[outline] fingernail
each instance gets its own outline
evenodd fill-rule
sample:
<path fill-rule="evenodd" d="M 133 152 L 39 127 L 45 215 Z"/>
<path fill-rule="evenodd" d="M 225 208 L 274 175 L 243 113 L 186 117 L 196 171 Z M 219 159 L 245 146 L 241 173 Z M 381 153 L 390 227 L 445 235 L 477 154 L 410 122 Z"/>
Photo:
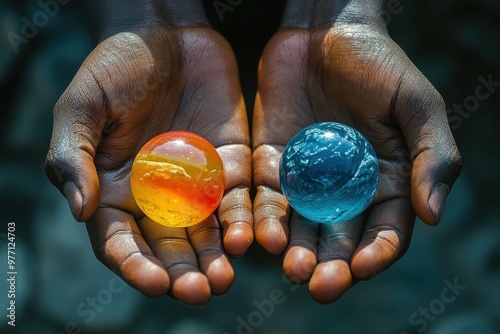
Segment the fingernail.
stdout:
<path fill-rule="evenodd" d="M 72 213 L 75 219 L 78 220 L 79 216 L 81 215 L 83 203 L 83 198 L 81 193 L 78 187 L 72 182 L 67 182 L 64 187 L 63 189 L 63 193 L 67 200 L 69 204 Z"/>
<path fill-rule="evenodd" d="M 439 223 L 442 217 L 444 210 L 446 198 L 449 192 L 449 188 L 446 184 L 442 183 L 437 183 L 432 189 L 428 202 L 430 208 L 433 214 L 436 226 Z"/>

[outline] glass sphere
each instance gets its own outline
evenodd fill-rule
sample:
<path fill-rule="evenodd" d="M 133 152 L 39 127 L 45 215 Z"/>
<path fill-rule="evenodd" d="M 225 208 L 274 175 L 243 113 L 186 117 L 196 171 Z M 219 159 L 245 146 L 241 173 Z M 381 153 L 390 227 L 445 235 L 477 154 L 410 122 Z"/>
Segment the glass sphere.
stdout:
<path fill-rule="evenodd" d="M 354 129 L 343 124 L 332 122 L 324 122 L 311 125 L 298 132 L 289 142 L 284 149 L 280 162 L 280 182 L 283 193 L 292 207 L 304 217 L 314 222 L 323 223 L 336 223 L 348 220 L 358 215 L 369 206 L 374 196 L 378 184 L 379 174 L 378 162 L 374 149 L 361 133 Z"/>
<path fill-rule="evenodd" d="M 224 193 L 225 175 L 222 161 L 216 149 L 205 139 L 193 133 L 182 131 L 172 131 L 158 135 L 145 144 L 138 153 L 133 163 L 130 176 L 130 183 L 133 196 L 140 209 L 150 218 L 156 222 L 167 226 L 186 227 L 199 223 L 213 213 L 219 204 Z"/>

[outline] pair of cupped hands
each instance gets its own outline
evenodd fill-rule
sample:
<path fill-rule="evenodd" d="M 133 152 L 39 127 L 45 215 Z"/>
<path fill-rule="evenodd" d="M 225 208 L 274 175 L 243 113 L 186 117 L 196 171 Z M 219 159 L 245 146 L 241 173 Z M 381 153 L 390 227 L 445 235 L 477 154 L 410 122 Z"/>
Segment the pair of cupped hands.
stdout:
<path fill-rule="evenodd" d="M 426 224 L 435 225 L 440 221 L 448 193 L 460 171 L 461 159 L 447 121 L 444 104 L 440 95 L 391 39 L 383 22 L 373 18 L 341 20 L 341 14 L 324 24 L 314 26 L 292 9 L 291 19 L 284 19 L 280 28 L 267 44 L 260 61 L 251 137 L 234 54 L 226 40 L 203 19 L 185 16 L 179 24 L 163 24 L 162 19 L 133 21 L 126 25 L 114 24 L 102 31 L 100 42 L 87 58 L 54 108 L 54 129 L 46 164 L 47 175 L 67 199 L 76 220 L 85 222 L 94 252 L 99 260 L 133 287 L 151 297 L 168 294 L 191 306 L 207 303 L 211 296 L 227 293 L 235 277 L 230 257 L 243 255 L 255 240 L 272 255 L 284 253 L 283 268 L 286 275 L 294 284 L 308 283 L 312 298 L 324 303 L 334 301 L 359 280 L 370 279 L 396 262 L 408 248 L 417 214 Z M 342 122 L 359 130 L 374 146 L 380 166 L 380 183 L 370 208 L 350 221 L 331 225 L 310 223 L 293 211 L 280 191 L 278 167 L 282 150 L 291 137 L 306 125 L 322 121 Z M 132 162 L 140 147 L 154 136 L 170 130 L 187 130 L 203 136 L 215 146 L 223 161 L 226 173 L 225 193 L 217 211 L 204 221 L 189 228 L 167 227 L 151 222 L 137 206 L 130 191 L 129 176 Z M 256 198 L 249 197 L 252 185 L 256 188 Z"/>

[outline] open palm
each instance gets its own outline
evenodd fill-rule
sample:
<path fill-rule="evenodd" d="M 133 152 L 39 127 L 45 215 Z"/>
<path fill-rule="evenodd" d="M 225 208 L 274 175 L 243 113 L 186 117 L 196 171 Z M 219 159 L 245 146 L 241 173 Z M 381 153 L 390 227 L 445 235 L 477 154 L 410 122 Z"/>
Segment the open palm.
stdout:
<path fill-rule="evenodd" d="M 313 297 L 320 302 L 330 302 L 336 299 L 357 280 L 370 278 L 388 267 L 403 255 L 409 245 L 416 214 L 427 224 L 434 225 L 440 221 L 446 196 L 460 170 L 460 157 L 446 119 L 445 108 L 440 95 L 389 37 L 384 27 L 378 25 L 354 24 L 339 24 L 327 29 L 311 30 L 287 27 L 280 30 L 266 47 L 261 62 L 253 128 L 253 143 L 254 181 L 258 190 L 254 205 L 255 232 L 257 240 L 270 252 L 279 253 L 285 250 L 284 271 L 290 279 L 298 283 L 309 282 L 309 289 Z M 372 205 L 360 215 L 347 222 L 331 225 L 304 224 L 305 218 L 292 211 L 280 190 L 278 171 L 278 163 L 284 146 L 293 135 L 307 125 L 323 121 L 335 121 L 349 125 L 359 130 L 373 145 L 378 157 L 380 169 L 380 182 Z"/>
<path fill-rule="evenodd" d="M 77 220 L 85 221 L 95 254 L 103 263 L 133 286 L 148 295 L 157 296 L 168 293 L 186 303 L 195 305 L 208 302 L 211 294 L 225 293 L 233 281 L 234 273 L 227 253 L 234 255 L 242 255 L 253 240 L 251 206 L 249 196 L 251 172 L 248 126 L 233 53 L 224 39 L 209 27 L 199 26 L 174 29 L 156 27 L 139 29 L 118 33 L 101 42 L 85 61 L 54 109 L 54 130 L 46 166 L 49 177 L 64 193 Z M 129 177 L 132 161 L 143 144 L 156 135 L 169 130 L 187 130 L 203 136 L 216 147 L 223 161 L 226 172 L 225 193 L 218 211 L 200 224 L 187 228 L 170 228 L 154 223 L 141 212 L 131 195 Z"/>

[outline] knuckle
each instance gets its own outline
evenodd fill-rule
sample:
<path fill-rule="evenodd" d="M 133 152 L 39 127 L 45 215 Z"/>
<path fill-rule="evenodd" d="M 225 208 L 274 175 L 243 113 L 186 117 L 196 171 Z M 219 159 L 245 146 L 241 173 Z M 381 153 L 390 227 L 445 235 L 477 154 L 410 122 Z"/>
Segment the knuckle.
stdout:
<path fill-rule="evenodd" d="M 448 164 L 451 166 L 452 170 L 459 174 L 462 168 L 463 163 L 462 162 L 462 158 L 460 153 L 456 144 L 454 144 L 450 147 L 448 157 Z"/>
<path fill-rule="evenodd" d="M 62 157 L 58 155 L 53 153 L 53 151 L 49 151 L 45 163 L 45 173 L 48 178 L 55 186 L 60 187 L 68 180 L 72 179 L 72 175 L 71 171 L 67 166 Z"/>
<path fill-rule="evenodd" d="M 462 158 L 457 146 L 455 143 L 453 143 L 441 151 L 439 158 L 441 171 L 446 175 L 453 180 L 457 178 L 460 173 L 462 169 Z"/>

